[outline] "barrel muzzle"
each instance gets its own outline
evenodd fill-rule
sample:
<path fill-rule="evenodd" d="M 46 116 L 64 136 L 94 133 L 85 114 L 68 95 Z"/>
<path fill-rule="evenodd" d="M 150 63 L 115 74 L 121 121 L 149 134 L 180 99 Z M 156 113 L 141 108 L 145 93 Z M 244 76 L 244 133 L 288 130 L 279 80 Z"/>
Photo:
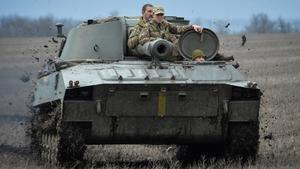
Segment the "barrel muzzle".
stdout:
<path fill-rule="evenodd" d="M 172 55 L 173 46 L 169 41 L 162 39 L 157 39 L 157 40 L 150 42 L 149 47 L 150 52 L 151 56 L 155 57 L 162 58 Z"/>

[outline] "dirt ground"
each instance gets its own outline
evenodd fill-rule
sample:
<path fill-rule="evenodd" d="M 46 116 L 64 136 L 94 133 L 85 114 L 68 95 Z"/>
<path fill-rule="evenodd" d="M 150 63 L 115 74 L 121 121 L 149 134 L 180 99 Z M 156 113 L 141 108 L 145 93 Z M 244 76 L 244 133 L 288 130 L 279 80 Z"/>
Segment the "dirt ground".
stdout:
<path fill-rule="evenodd" d="M 224 36 L 220 37 L 221 46 L 220 51 L 227 55 L 234 55 L 235 59 L 240 65 L 240 69 L 249 79 L 258 83 L 264 94 L 262 99 L 260 119 L 260 144 L 258 158 L 256 164 L 249 164 L 245 168 L 300 168 L 300 94 L 299 85 L 300 87 L 300 34 L 267 34 L 265 35 L 247 35 L 247 41 L 244 47 L 241 46 L 241 40 L 240 36 Z M 0 43 L 0 138 L 0 168 L 50 168 L 54 167 L 42 163 L 33 159 L 28 148 L 30 140 L 26 135 L 26 129 L 30 115 L 28 108 L 30 104 L 31 98 L 30 94 L 34 87 L 35 78 L 39 70 L 43 68 L 43 63 L 48 59 L 56 56 L 59 45 L 51 40 L 51 38 L 1 38 Z M 120 158 L 133 162 L 125 167 L 136 166 L 143 168 L 181 168 L 180 164 L 172 158 L 172 146 L 142 146 L 135 145 L 131 146 L 107 147 L 97 146 L 90 146 L 85 156 L 91 162 L 90 167 L 94 167 L 94 164 L 100 161 L 107 161 L 116 158 Z M 219 160 L 208 166 L 202 160 L 199 163 L 191 164 L 190 168 L 241 168 L 243 167 L 233 161 L 232 163 Z M 124 165 L 109 163 L 105 163 L 98 166 L 105 168 L 124 168 Z M 143 161 L 151 161 L 146 163 Z"/>

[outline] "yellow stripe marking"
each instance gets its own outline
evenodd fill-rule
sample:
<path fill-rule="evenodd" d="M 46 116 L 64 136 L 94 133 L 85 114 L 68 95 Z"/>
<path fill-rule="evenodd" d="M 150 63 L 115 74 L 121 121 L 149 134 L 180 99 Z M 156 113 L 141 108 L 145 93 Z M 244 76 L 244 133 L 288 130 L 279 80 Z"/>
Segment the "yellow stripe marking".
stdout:
<path fill-rule="evenodd" d="M 158 106 L 158 116 L 163 117 L 166 115 L 166 93 L 165 91 L 161 91 L 160 93 L 159 91 Z"/>

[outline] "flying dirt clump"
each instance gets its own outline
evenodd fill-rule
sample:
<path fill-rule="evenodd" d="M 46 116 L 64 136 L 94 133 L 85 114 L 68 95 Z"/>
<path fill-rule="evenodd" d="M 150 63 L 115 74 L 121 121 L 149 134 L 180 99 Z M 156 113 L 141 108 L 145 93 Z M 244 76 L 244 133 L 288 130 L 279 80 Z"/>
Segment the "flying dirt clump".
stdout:
<path fill-rule="evenodd" d="M 25 72 L 25 73 L 21 75 L 20 80 L 25 83 L 29 81 L 30 79 L 30 74 L 27 72 Z"/>

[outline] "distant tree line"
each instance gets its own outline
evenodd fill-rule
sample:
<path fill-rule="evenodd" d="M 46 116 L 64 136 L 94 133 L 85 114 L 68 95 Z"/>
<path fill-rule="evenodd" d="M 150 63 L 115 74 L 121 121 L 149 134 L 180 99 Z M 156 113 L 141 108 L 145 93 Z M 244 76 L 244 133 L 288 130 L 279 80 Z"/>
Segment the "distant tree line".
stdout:
<path fill-rule="evenodd" d="M 10 16 L 4 16 L 0 17 L 0 37 L 41 37 L 56 36 L 56 30 L 55 23 L 63 23 L 64 25 L 63 31 L 66 35 L 71 28 L 79 24 L 81 22 L 76 20 L 70 19 L 58 19 L 51 15 L 48 15 L 37 18 L 32 18 L 21 16 L 15 15 Z M 263 13 L 259 13 L 252 16 L 249 23 L 245 28 L 245 32 L 252 33 L 277 33 L 300 32 L 300 20 L 292 22 L 287 21 L 281 17 L 275 20 L 270 19 L 267 14 Z M 220 19 L 218 20 L 212 21 L 210 26 L 217 32 L 221 34 L 227 34 L 231 32 L 227 29 L 230 24 L 229 22 L 225 20 Z M 109 14 L 109 16 L 118 16 L 119 12 L 116 10 L 112 10 Z M 197 18 L 194 22 L 196 24 L 201 24 L 201 19 Z"/>
<path fill-rule="evenodd" d="M 257 13 L 259 14 L 254 14 L 250 19 L 248 24 L 246 25 L 244 30 L 239 30 L 246 33 L 256 33 L 260 34 L 265 33 L 283 33 L 296 32 L 300 32 L 300 19 L 291 21 L 292 20 L 287 20 L 281 17 L 272 20 L 267 14 L 263 13 Z M 211 20 L 207 23 L 207 19 L 205 23 L 216 32 L 220 34 L 227 34 L 231 33 L 229 27 L 230 29 L 230 21 L 228 20 L 222 19 L 219 19 L 215 20 Z M 202 21 L 200 17 L 197 17 L 192 23 L 202 25 Z"/>
<path fill-rule="evenodd" d="M 78 21 L 71 19 L 58 19 L 54 17 L 51 15 L 44 16 L 37 18 L 31 18 L 15 15 L 11 16 L 4 16 L 0 17 L 0 37 L 40 37 L 55 36 L 56 34 L 56 23 L 63 23 L 64 25 L 63 31 L 66 33 L 73 27 L 79 23 Z"/>
<path fill-rule="evenodd" d="M 267 14 L 263 13 L 258 13 L 260 14 L 256 14 L 251 17 L 249 25 L 246 26 L 246 32 L 253 33 L 284 33 L 295 32 L 299 32 L 300 25 L 300 21 L 295 21 L 292 23 L 286 20 L 281 17 L 275 20 L 270 19 Z"/>

